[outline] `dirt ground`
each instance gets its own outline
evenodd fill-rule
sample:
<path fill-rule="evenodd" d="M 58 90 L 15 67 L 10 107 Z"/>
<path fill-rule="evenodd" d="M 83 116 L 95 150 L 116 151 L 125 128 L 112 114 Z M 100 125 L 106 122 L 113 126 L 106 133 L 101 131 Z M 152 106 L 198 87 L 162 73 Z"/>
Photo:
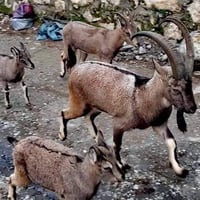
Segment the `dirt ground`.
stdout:
<path fill-rule="evenodd" d="M 171 115 L 169 126 L 177 140 L 178 148 L 178 152 L 180 163 L 188 169 L 190 173 L 185 179 L 176 177 L 173 171 L 169 166 L 167 150 L 163 140 L 153 132 L 151 128 L 144 130 L 133 130 L 126 133 L 123 139 L 122 156 L 125 161 L 130 164 L 131 168 L 128 172 L 123 182 L 111 184 L 104 181 L 100 186 L 93 200 L 156 200 L 200 200 L 200 112 L 199 108 L 196 113 L 192 115 L 185 115 L 188 125 L 188 132 L 182 134 L 177 128 L 175 117 L 175 112 Z M 63 79 L 59 78 L 60 66 L 60 54 L 62 47 L 62 42 L 42 41 L 36 41 L 36 35 L 28 32 L 16 33 L 11 34 L 1 33 L 0 46 L 0 53 L 9 53 L 10 47 L 14 45 L 18 46 L 18 41 L 23 41 L 30 50 L 36 67 L 35 70 L 26 70 L 25 80 L 29 88 L 30 99 L 33 105 L 33 110 L 27 109 L 24 102 L 22 90 L 19 85 L 11 85 L 10 98 L 13 107 L 7 111 L 4 107 L 3 92 L 0 96 L 0 200 L 5 200 L 7 193 L 7 177 L 13 172 L 12 157 L 11 158 L 12 148 L 6 140 L 7 135 L 14 136 L 19 139 L 31 135 L 36 135 L 53 139 L 59 142 L 58 137 L 59 124 L 58 120 L 61 110 L 67 106 L 68 92 L 66 88 L 67 80 L 67 76 Z M 89 134 L 83 118 L 70 121 L 68 128 L 68 139 L 63 143 L 69 146 L 82 155 L 83 155 L 94 142 Z M 18 189 L 17 191 L 19 200 L 55 200 L 56 196 L 51 192 L 45 190 L 37 185 L 32 185 L 27 189 Z M 103 130 L 106 140 L 112 141 L 112 119 L 104 113 L 96 119 L 97 126 Z M 131 70 L 150 76 L 153 71 L 142 66 L 138 67 L 134 64 L 125 66 Z M 194 77 L 194 89 L 198 94 L 199 83 L 199 78 Z M 197 105 L 200 103 L 198 95 L 196 94 Z"/>

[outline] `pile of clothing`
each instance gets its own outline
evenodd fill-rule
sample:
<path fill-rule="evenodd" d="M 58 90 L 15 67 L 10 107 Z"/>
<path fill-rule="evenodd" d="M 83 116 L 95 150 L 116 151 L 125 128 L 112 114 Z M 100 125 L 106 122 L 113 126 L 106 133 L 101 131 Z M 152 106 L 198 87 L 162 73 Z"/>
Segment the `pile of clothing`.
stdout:
<path fill-rule="evenodd" d="M 66 22 L 61 22 L 63 21 L 49 18 L 45 17 L 47 18 L 43 18 L 43 22 L 39 29 L 37 36 L 37 40 L 45 40 L 50 39 L 54 41 L 57 41 L 62 40 L 62 33 L 61 33 L 64 26 L 65 26 Z"/>
<path fill-rule="evenodd" d="M 35 19 L 35 13 L 33 7 L 30 3 L 24 2 L 20 2 L 22 3 L 19 3 L 15 10 L 13 12 L 13 16 L 10 20 L 12 28 L 15 30 L 19 30 L 26 29 L 32 27 Z"/>

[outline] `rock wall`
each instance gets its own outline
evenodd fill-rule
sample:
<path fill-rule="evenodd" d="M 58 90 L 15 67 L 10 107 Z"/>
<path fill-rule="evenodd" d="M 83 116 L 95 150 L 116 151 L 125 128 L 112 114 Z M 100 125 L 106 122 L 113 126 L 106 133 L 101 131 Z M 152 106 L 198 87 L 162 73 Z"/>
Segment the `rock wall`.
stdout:
<path fill-rule="evenodd" d="M 101 26 L 113 29 L 116 25 L 116 21 L 114 16 L 114 12 L 126 12 L 126 8 L 130 9 L 135 15 L 135 22 L 136 22 L 138 31 L 143 30 L 162 31 L 167 38 L 172 39 L 172 38 L 178 41 L 180 41 L 182 37 L 181 33 L 178 29 L 174 24 L 169 24 L 162 26 L 162 30 L 157 30 L 157 25 L 160 19 L 172 14 L 176 16 L 182 20 L 190 30 L 193 37 L 194 45 L 196 49 L 196 57 L 200 58 L 200 39 L 200 31 L 198 31 L 200 24 L 200 0 L 132 0 L 30 0 L 30 1 L 34 6 L 36 12 L 40 17 L 44 15 L 56 17 L 61 19 L 70 20 L 79 20 L 97 24 Z M 20 0 L 4 0 L 4 4 L 0 3 L 0 7 L 1 5 L 8 9 L 14 9 L 19 1 Z M 184 51 L 184 45 L 180 48 Z M 2 12 L 1 7 L 0 8 L 0 12 Z M 22 0 L 27 2 L 28 0 Z"/>
<path fill-rule="evenodd" d="M 162 17 L 166 15 L 171 13 L 179 15 L 183 18 L 184 17 L 190 22 L 190 26 L 200 26 L 200 1 L 198 0 L 151 0 L 30 0 L 30 1 L 35 7 L 36 12 L 40 15 L 43 14 L 48 14 L 52 15 L 53 12 L 64 16 L 68 18 L 74 16 L 70 16 L 70 12 L 74 12 L 79 17 L 83 17 L 85 21 L 92 22 L 97 20 L 96 17 L 100 21 L 104 21 L 105 15 L 106 13 L 108 20 L 108 22 L 113 20 L 112 15 L 114 11 L 120 11 L 126 7 L 133 10 L 137 13 L 136 18 L 136 22 L 138 19 L 138 28 L 146 27 L 148 25 L 141 25 L 139 22 L 147 22 L 142 18 L 149 18 L 149 22 L 153 25 L 157 22 L 157 17 Z M 5 0 L 0 3 L 2 5 L 3 3 L 6 8 L 12 8 L 16 3 L 21 2 L 18 0 Z M 22 0 L 27 2 L 28 0 Z"/>

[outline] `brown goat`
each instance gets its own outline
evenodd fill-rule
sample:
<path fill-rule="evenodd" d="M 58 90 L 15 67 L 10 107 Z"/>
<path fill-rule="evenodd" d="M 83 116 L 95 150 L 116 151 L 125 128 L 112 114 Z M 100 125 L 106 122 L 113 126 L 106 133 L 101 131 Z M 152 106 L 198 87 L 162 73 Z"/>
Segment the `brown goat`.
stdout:
<path fill-rule="evenodd" d="M 36 183 L 44 187 L 57 193 L 60 199 L 71 200 L 89 200 L 93 195 L 102 178 L 103 173 L 105 168 L 109 168 L 113 176 L 118 180 L 122 180 L 122 175 L 119 167 L 118 167 L 113 148 L 106 145 L 102 133 L 98 131 L 97 145 L 90 147 L 89 151 L 83 159 L 70 149 L 52 140 L 33 136 L 28 137 L 18 142 L 13 137 L 8 137 L 8 141 L 16 144 L 13 152 L 14 168 L 14 174 L 11 175 L 9 181 L 8 198 L 11 200 L 16 200 L 16 186 L 27 186 L 32 182 Z"/>
<path fill-rule="evenodd" d="M 180 54 L 172 44 L 161 35 L 150 31 L 138 32 L 135 36 L 146 36 L 158 43 L 167 54 L 172 70 L 168 67 L 161 66 L 154 61 L 155 72 L 151 79 L 138 75 L 119 67 L 101 62 L 90 61 L 76 65 L 73 67 L 68 79 L 69 99 L 69 107 L 61 112 L 61 120 L 59 136 L 63 141 L 67 135 L 67 122 L 78 117 L 85 116 L 90 125 L 89 127 L 94 137 L 96 136 L 97 128 L 94 123 L 95 117 L 102 112 L 106 112 L 113 117 L 113 137 L 115 148 L 116 157 L 121 163 L 120 152 L 122 141 L 123 133 L 128 130 L 135 128 L 144 129 L 151 126 L 159 134 L 164 136 L 169 152 L 169 160 L 176 174 L 184 177 L 189 172 L 178 164 L 176 152 L 176 142 L 167 124 L 171 113 L 173 104 L 178 109 L 187 113 L 194 113 L 197 107 L 194 98 L 192 89 L 191 66 L 186 66 Z"/>
<path fill-rule="evenodd" d="M 182 55 L 184 59 L 187 63 L 187 66 L 190 66 L 189 72 L 190 71 L 192 72 L 194 68 L 194 55 L 193 44 L 192 39 L 190 35 L 189 31 L 185 25 L 181 20 L 176 18 L 177 17 L 168 16 L 159 23 L 159 27 L 160 25 L 166 22 L 170 22 L 175 24 L 181 30 L 183 37 L 185 40 L 187 50 L 186 51 L 186 55 Z M 179 129 L 183 132 L 187 131 L 187 125 L 184 118 L 184 113 L 182 110 L 178 110 L 177 113 L 177 122 Z"/>
<path fill-rule="evenodd" d="M 124 42 L 131 43 L 130 39 L 135 32 L 136 34 L 136 26 L 133 21 L 130 17 L 129 19 L 118 13 L 117 13 L 121 18 L 120 22 L 122 27 L 111 30 L 104 28 L 100 28 L 86 24 L 86 23 L 74 21 L 75 22 L 69 22 L 63 29 L 63 37 L 64 51 L 61 56 L 63 61 L 61 64 L 61 71 L 60 76 L 63 78 L 66 72 L 66 65 L 68 70 L 76 64 L 76 50 L 80 50 L 81 56 L 81 61 L 85 61 L 88 54 L 95 54 L 99 60 L 111 63 L 114 57 Z"/>

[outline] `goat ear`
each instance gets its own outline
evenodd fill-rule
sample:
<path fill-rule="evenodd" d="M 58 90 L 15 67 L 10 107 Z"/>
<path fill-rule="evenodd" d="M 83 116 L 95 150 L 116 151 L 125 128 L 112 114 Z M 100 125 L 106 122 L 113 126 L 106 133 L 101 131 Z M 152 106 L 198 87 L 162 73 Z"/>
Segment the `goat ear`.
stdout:
<path fill-rule="evenodd" d="M 20 47 L 23 51 L 24 50 L 26 49 L 24 44 L 21 42 L 20 43 Z"/>
<path fill-rule="evenodd" d="M 91 147 L 89 150 L 88 155 L 89 158 L 91 163 L 94 164 L 96 163 L 98 158 L 97 153 L 95 149 L 96 148 Z"/>
<path fill-rule="evenodd" d="M 31 56 L 29 52 L 24 44 L 25 43 L 20 42 L 20 46 L 21 50 L 25 52 L 26 53 L 26 57 L 27 55 L 30 59 L 31 57 Z"/>
<path fill-rule="evenodd" d="M 107 147 L 103 134 L 101 130 L 98 130 L 96 140 L 98 146 L 102 146 Z"/>
<path fill-rule="evenodd" d="M 159 74 L 162 76 L 166 75 L 166 72 L 162 66 L 160 66 L 160 64 L 154 59 L 152 59 L 153 64 L 155 69 L 158 73 Z"/>

